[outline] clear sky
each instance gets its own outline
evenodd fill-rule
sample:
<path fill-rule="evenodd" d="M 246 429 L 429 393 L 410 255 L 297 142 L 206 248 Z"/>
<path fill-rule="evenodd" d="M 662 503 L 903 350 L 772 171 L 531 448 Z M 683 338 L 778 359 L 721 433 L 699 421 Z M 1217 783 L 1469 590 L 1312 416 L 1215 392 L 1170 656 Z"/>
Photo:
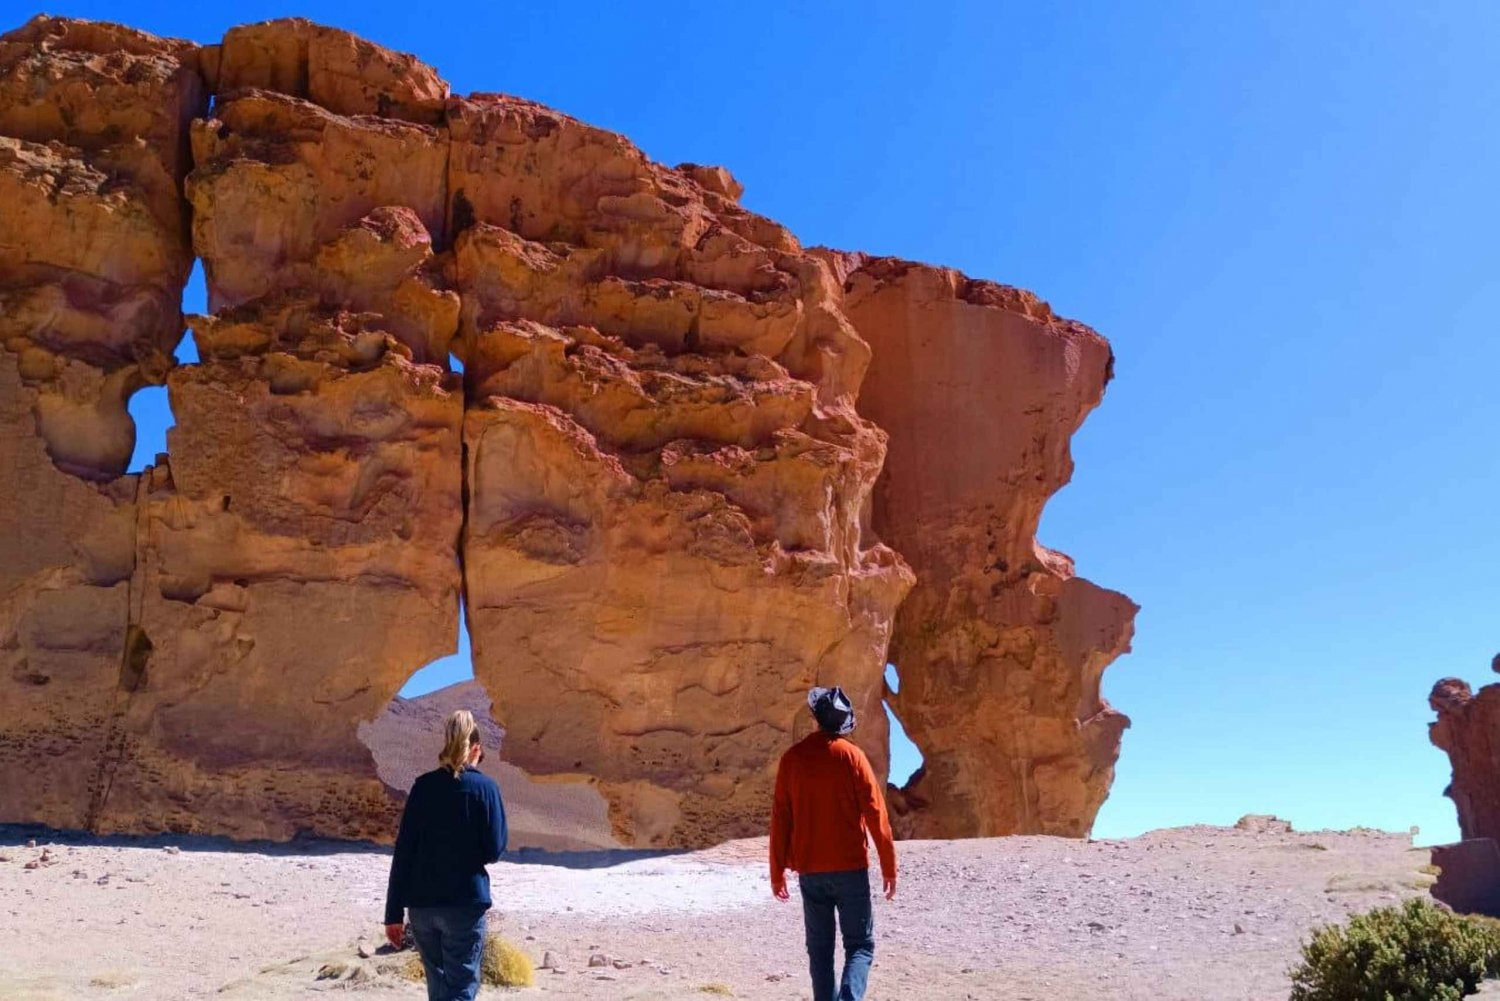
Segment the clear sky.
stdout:
<path fill-rule="evenodd" d="M 296 6 L 58 1 L 53 12 L 122 19 L 156 32 L 213 42 L 230 23 L 299 12 L 422 56 L 460 90 L 516 92 L 629 136 L 658 160 L 727 164 L 746 186 L 745 203 L 789 225 L 804 241 L 902 255 L 1029 288 L 1111 337 L 1118 357 L 1116 382 L 1074 443 L 1078 474 L 1046 511 L 1042 540 L 1075 556 L 1082 575 L 1130 593 L 1142 606 L 1135 650 L 1106 674 L 1106 696 L 1135 719 L 1096 834 L 1110 836 L 1192 821 L 1227 823 L 1246 812 L 1279 812 L 1301 827 L 1421 825 L 1424 841 L 1456 837 L 1444 757 L 1426 742 L 1426 694 L 1436 678 L 1455 673 L 1479 684 L 1500 641 L 1496 596 L 1500 336 L 1500 197 L 1500 5 L 1477 2 L 1251 3 L 602 4 L 304 3 Z M 160 396 L 141 406 L 147 450 L 160 448 Z"/>

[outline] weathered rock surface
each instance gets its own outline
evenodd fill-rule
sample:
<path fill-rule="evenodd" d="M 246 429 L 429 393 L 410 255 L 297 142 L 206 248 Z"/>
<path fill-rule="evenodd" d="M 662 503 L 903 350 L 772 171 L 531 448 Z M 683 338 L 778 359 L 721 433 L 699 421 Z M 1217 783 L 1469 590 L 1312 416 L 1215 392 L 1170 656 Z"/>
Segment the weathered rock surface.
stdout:
<path fill-rule="evenodd" d="M 117 830 L 217 831 L 243 837 L 390 837 L 394 803 L 359 736 L 416 668 L 453 649 L 460 594 L 465 595 L 478 679 L 493 696 L 514 780 L 576 784 L 568 794 L 607 807 L 608 839 L 643 845 L 696 845 L 763 830 L 778 751 L 810 727 L 803 692 L 814 683 L 842 684 L 865 719 L 857 737 L 885 771 L 884 664 L 896 622 L 901 716 L 929 760 L 926 775 L 896 797 L 907 834 L 1084 833 L 1107 789 L 1124 719 L 1099 698 L 1099 673 L 1129 643 L 1130 602 L 1073 577 L 1069 561 L 1034 544 L 1041 504 L 1068 478 L 1067 438 L 1100 397 L 1110 364 L 1105 341 L 1025 294 L 931 268 L 803 249 L 786 229 L 740 206 L 741 185 L 722 167 L 655 165 L 624 139 L 513 96 L 454 97 L 431 68 L 340 31 L 292 18 L 232 29 L 218 46 L 163 40 L 123 27 L 41 17 L 0 39 L 0 427 L 7 470 L 0 577 L 0 818 Z M 167 456 L 142 475 L 123 475 L 135 440 L 125 401 L 141 385 L 166 381 L 175 415 Z M 194 256 L 204 262 L 211 315 L 189 318 L 201 361 L 173 368 L 182 288 Z"/>
<path fill-rule="evenodd" d="M 844 278 L 844 309 L 873 355 L 859 409 L 890 435 L 885 469 L 875 490 L 873 530 L 903 555 L 917 575 L 917 585 L 899 610 L 890 652 L 901 682 L 890 702 L 910 737 L 925 754 L 925 768 L 893 797 L 898 827 L 906 836 L 939 838 L 1027 833 L 1086 835 L 1109 789 L 1126 719 L 1100 696 L 1101 673 L 1130 643 L 1135 606 L 1127 598 L 1075 576 L 1071 559 L 1040 546 L 1034 538 L 1044 503 L 1071 477 L 1070 437 L 1101 397 L 1113 363 L 1108 343 L 1090 328 L 1058 317 L 1030 293 L 967 278 L 951 270 L 859 255 L 829 255 Z"/>
<path fill-rule="evenodd" d="M 763 830 L 778 750 L 808 725 L 803 692 L 812 684 L 837 679 L 855 696 L 869 723 L 861 734 L 882 771 L 886 758 L 881 675 L 891 616 L 910 583 L 909 572 L 889 548 L 862 540 L 859 517 L 880 467 L 884 436 L 851 408 L 858 378 L 812 362 L 813 344 L 855 336 L 824 316 L 833 275 L 783 230 L 682 174 L 654 164 L 619 137 L 515 98 L 487 97 L 450 103 L 456 268 L 463 305 L 460 338 L 470 405 L 464 425 L 470 505 L 464 543 L 468 614 L 477 670 L 508 730 L 507 757 L 533 774 L 591 776 L 609 801 L 618 836 L 637 844 L 699 844 Z"/>
<path fill-rule="evenodd" d="M 0 511 L 0 772 L 0 819 L 37 821 L 64 827 L 91 827 L 108 792 L 104 764 L 117 751 L 120 718 L 143 646 L 131 628 L 132 579 L 136 563 L 138 478 L 123 475 L 135 443 L 127 398 L 144 384 L 162 381 L 181 332 L 180 295 L 191 261 L 180 194 L 188 122 L 207 106 L 191 47 L 122 28 L 42 17 L 0 38 L 0 371 L 0 463 L 7 475 Z"/>
<path fill-rule="evenodd" d="M 1438 718 L 1429 725 L 1430 741 L 1448 754 L 1452 770 L 1452 781 L 1445 791 L 1456 807 L 1461 835 L 1464 839 L 1481 838 L 1500 839 L 1500 683 L 1483 686 L 1476 694 L 1462 679 L 1446 678 L 1435 683 L 1428 702 Z M 1500 674 L 1500 655 L 1491 666 Z"/>
<path fill-rule="evenodd" d="M 201 363 L 172 370 L 168 381 L 176 424 L 169 434 L 170 462 L 153 470 L 142 498 L 137 575 L 140 629 L 153 642 L 149 683 L 131 699 L 127 744 L 98 826 L 128 828 L 149 825 L 283 839 L 304 830 L 368 838 L 390 838 L 393 804 L 356 729 L 381 711 L 415 668 L 454 649 L 459 589 L 457 546 L 462 517 L 461 385 L 445 368 L 459 307 L 433 251 L 433 233 L 443 231 L 443 146 L 435 129 L 366 117 L 345 117 L 288 95 L 243 89 L 219 94 L 213 116 L 193 123 L 193 167 L 185 186 L 193 211 L 194 249 L 204 262 L 213 316 L 191 319 Z M 314 52 L 331 37 L 321 30 L 309 40 Z M 232 56 L 240 40 L 233 32 L 224 44 Z"/>

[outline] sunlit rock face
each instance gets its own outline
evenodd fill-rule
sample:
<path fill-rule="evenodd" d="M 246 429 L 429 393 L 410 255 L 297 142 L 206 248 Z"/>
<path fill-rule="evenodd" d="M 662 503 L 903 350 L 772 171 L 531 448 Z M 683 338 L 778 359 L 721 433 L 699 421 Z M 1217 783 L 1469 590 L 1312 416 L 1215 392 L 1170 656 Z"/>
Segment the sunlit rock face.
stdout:
<path fill-rule="evenodd" d="M 6 473 L 0 496 L 0 821 L 33 821 L 73 828 L 93 826 L 109 793 L 110 763 L 119 757 L 121 726 L 141 645 L 131 628 L 139 514 L 137 477 L 123 475 L 134 447 L 134 427 L 126 408 L 131 393 L 164 378 L 182 330 L 179 302 L 191 261 L 180 185 L 188 164 L 186 136 L 191 119 L 206 110 L 206 90 L 197 69 L 196 48 L 114 26 L 41 17 L 0 38 L 0 466 Z"/>
<path fill-rule="evenodd" d="M 98 826 L 125 829 L 157 826 L 282 839 L 305 830 L 349 837 L 390 838 L 394 806 L 356 729 L 381 711 L 415 668 L 455 649 L 459 586 L 457 547 L 462 521 L 462 387 L 446 364 L 460 309 L 442 253 L 446 135 L 442 128 L 338 110 L 377 112 L 334 68 L 363 65 L 347 53 L 369 44 L 299 21 L 230 32 L 220 53 L 214 114 L 191 125 L 193 167 L 186 180 L 194 250 L 204 263 L 212 316 L 189 318 L 202 362 L 173 370 L 167 378 L 176 425 L 168 435 L 170 460 L 151 471 L 139 503 L 139 628 L 152 644 L 148 684 L 131 700 L 126 751 Z M 248 85 L 283 86 L 290 79 L 335 107 Z"/>
<path fill-rule="evenodd" d="M 493 699 L 514 781 L 575 783 L 607 813 L 609 842 L 691 846 L 764 831 L 778 752 L 808 729 L 807 687 L 842 684 L 864 719 L 856 737 L 885 772 L 884 668 L 891 642 L 905 682 L 894 702 L 928 760 L 925 775 L 895 798 L 907 834 L 1084 833 L 1106 792 L 1124 721 L 1099 698 L 1099 672 L 1129 643 L 1130 602 L 1073 577 L 1068 561 L 1033 542 L 1042 503 L 1068 478 L 1067 438 L 1100 397 L 1110 364 L 1106 342 L 1024 294 L 935 269 L 804 249 L 785 228 L 740 206 L 741 185 L 722 167 L 657 165 L 621 137 L 512 96 L 455 96 L 431 67 L 338 30 L 291 18 L 232 29 L 217 46 L 160 39 L 116 26 L 41 17 L 0 39 L 0 334 L 0 456 L 12 474 L 0 515 L 7 563 L 0 571 L 0 818 L 98 829 L 390 838 L 396 802 L 358 737 L 415 669 L 453 649 L 460 595 L 465 598 L 478 678 Z M 135 441 L 125 402 L 140 385 L 166 382 L 175 416 L 168 453 L 142 475 L 123 475 Z M 182 318 L 180 292 L 195 256 L 207 274 L 209 315 Z M 186 322 L 201 360 L 173 367 Z"/>
<path fill-rule="evenodd" d="M 883 768 L 882 672 L 892 613 L 912 581 L 893 551 L 862 538 L 859 517 L 881 465 L 885 438 L 851 406 L 867 351 L 836 310 L 833 275 L 784 229 L 737 206 L 728 181 L 706 189 L 690 173 L 656 166 L 621 138 L 516 98 L 484 97 L 450 102 L 456 269 L 463 308 L 460 336 L 470 400 L 464 428 L 470 505 L 463 549 L 476 668 L 508 730 L 508 755 L 533 774 L 588 776 L 606 794 L 618 836 L 638 844 L 697 844 L 764 831 L 778 751 L 806 724 L 805 689 L 838 681 L 855 694 L 869 724 L 861 735 Z"/>

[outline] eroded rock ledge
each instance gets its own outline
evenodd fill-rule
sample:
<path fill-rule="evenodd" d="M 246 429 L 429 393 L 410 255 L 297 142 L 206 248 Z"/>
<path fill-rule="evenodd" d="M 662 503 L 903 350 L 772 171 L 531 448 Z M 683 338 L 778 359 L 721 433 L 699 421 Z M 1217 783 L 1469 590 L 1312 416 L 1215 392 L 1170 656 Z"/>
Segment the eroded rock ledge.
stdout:
<path fill-rule="evenodd" d="M 340 31 L 292 18 L 231 29 L 220 45 L 200 46 L 99 23 L 41 17 L 0 38 L 0 421 L 0 459 L 11 472 L 0 508 L 0 819 L 106 830 L 212 831 L 239 837 L 390 837 L 394 801 L 356 735 L 419 666 L 454 649 L 459 594 L 465 597 L 477 673 L 508 730 L 504 756 L 536 778 L 592 783 L 606 799 L 617 836 L 641 845 L 698 845 L 763 830 L 777 751 L 807 728 L 802 692 L 813 683 L 842 683 L 866 719 L 858 735 L 882 772 L 886 761 L 883 670 L 889 647 L 904 679 L 893 705 L 928 758 L 925 773 L 893 798 L 906 834 L 1085 833 L 1107 791 L 1125 720 L 1098 696 L 1102 668 L 1128 646 L 1133 604 L 1073 576 L 1069 560 L 1034 543 L 1042 504 L 1069 476 L 1068 440 L 1109 379 L 1108 344 L 1026 293 L 921 265 L 803 248 L 786 229 L 741 207 L 739 184 L 721 167 L 656 165 L 621 137 L 512 96 L 455 97 L 431 68 Z M 155 467 L 125 475 L 135 436 L 125 402 L 141 385 L 166 383 L 177 422 Z M 183 319 L 178 303 L 194 257 L 205 266 L 211 315 Z M 201 362 L 173 367 L 186 321 Z"/>

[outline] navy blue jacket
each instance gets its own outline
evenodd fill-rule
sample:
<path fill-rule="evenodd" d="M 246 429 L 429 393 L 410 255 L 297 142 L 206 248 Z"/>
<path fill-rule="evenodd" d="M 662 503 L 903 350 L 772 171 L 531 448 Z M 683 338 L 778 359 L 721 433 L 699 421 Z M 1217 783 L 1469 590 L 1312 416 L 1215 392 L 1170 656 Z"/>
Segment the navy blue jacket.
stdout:
<path fill-rule="evenodd" d="M 402 815 L 391 868 L 385 912 L 385 924 L 402 924 L 404 908 L 470 905 L 491 906 L 489 878 L 485 866 L 498 860 L 508 841 L 506 817 L 500 790 L 494 780 L 469 767 L 456 777 L 444 767 L 421 775 L 413 785 Z"/>

